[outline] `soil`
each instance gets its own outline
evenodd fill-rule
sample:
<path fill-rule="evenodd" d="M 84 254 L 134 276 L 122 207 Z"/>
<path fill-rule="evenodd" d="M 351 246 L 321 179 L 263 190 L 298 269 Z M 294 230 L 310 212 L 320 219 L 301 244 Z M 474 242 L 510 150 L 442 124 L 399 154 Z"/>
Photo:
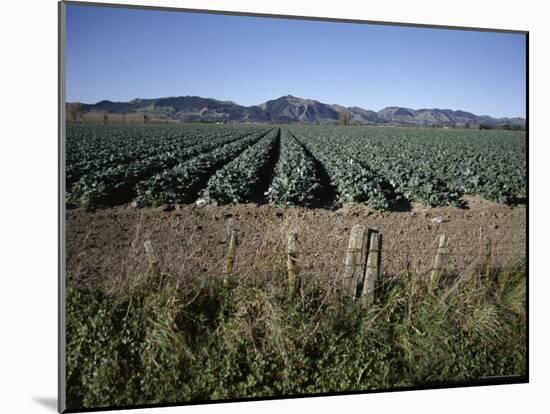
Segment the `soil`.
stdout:
<path fill-rule="evenodd" d="M 336 209 L 281 208 L 270 205 L 247 204 L 220 206 L 183 205 L 144 209 L 137 209 L 127 205 L 89 212 L 82 209 L 69 209 L 66 214 L 67 270 L 68 280 L 80 286 L 92 286 L 134 272 L 143 272 L 148 267 L 143 246 L 145 240 L 151 240 L 161 264 L 162 272 L 184 279 L 190 275 L 222 277 L 229 236 L 229 229 L 235 229 L 238 237 L 234 274 L 243 276 L 261 274 L 284 268 L 286 261 L 285 251 L 287 236 L 290 231 L 297 231 L 300 250 L 299 259 L 299 271 L 306 282 L 333 278 L 342 271 L 351 227 L 356 223 L 378 229 L 383 236 L 382 271 L 385 276 L 401 274 L 408 269 L 422 274 L 430 269 L 437 246 L 438 235 L 444 234 L 448 237 L 450 254 L 447 268 L 459 273 L 476 267 L 480 259 L 480 236 L 492 239 L 492 266 L 506 266 L 525 257 L 526 247 L 526 206 L 522 205 L 513 207 L 495 203 L 474 197 L 465 197 L 466 208 L 445 207 L 429 208 L 413 205 L 408 212 L 378 212 L 357 204 L 346 204 Z"/>

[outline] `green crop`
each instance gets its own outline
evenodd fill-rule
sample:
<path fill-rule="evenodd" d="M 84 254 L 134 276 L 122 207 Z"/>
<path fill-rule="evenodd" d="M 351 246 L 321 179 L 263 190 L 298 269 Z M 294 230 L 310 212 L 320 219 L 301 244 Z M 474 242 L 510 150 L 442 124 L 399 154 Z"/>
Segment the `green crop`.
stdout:
<path fill-rule="evenodd" d="M 68 206 L 93 208 L 133 202 L 133 206 L 155 206 L 167 203 L 192 203 L 201 198 L 205 201 L 224 203 L 266 201 L 287 206 L 297 205 L 316 206 L 329 193 L 335 193 L 335 201 L 365 203 L 372 208 L 382 210 L 391 209 L 397 200 L 404 199 L 429 206 L 463 205 L 463 194 L 476 195 L 501 203 L 513 204 L 526 202 L 527 159 L 525 133 L 521 131 L 480 131 L 476 130 L 381 127 L 349 127 L 302 125 L 287 125 L 276 128 L 265 125 L 233 125 L 177 124 L 173 125 L 136 125 L 68 126 L 66 149 L 66 199 Z M 271 135 L 260 140 L 271 129 Z M 253 149 L 246 149 L 257 142 Z"/>

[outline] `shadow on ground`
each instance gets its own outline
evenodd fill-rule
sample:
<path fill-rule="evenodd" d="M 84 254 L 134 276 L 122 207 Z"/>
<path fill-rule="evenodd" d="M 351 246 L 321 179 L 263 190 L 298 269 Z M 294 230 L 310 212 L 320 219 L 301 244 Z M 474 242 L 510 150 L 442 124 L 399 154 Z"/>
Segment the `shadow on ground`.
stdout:
<path fill-rule="evenodd" d="M 53 412 L 57 412 L 57 398 L 53 397 L 33 397 L 33 401 L 38 404 L 52 411 Z"/>

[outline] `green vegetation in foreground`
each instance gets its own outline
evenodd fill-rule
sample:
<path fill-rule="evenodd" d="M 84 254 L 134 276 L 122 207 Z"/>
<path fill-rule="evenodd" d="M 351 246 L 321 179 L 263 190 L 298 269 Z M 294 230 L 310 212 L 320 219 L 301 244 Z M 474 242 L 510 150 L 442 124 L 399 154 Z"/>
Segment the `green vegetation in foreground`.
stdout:
<path fill-rule="evenodd" d="M 220 280 L 191 279 L 178 283 L 165 275 L 162 282 L 116 281 L 116 287 L 93 290 L 69 289 L 67 299 L 67 402 L 70 409 L 111 406 L 345 391 L 357 391 L 477 380 L 485 377 L 525 375 L 525 275 L 522 265 L 511 270 L 497 271 L 479 283 L 466 277 L 448 277 L 432 297 L 422 278 L 410 275 L 385 282 L 379 287 L 377 303 L 367 310 L 339 299 L 337 295 L 326 290 L 306 290 L 301 297 L 288 298 L 282 272 L 256 278 L 242 278 L 225 290 Z"/>

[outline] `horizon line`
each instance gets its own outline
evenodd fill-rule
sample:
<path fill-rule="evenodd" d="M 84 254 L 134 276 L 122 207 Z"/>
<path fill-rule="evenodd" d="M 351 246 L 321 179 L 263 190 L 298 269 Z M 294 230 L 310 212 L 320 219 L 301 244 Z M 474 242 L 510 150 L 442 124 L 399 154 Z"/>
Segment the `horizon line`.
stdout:
<path fill-rule="evenodd" d="M 415 108 L 404 106 L 395 105 L 385 106 L 377 110 L 366 108 L 356 105 L 352 105 L 350 106 L 337 103 L 326 103 L 316 99 L 299 97 L 291 94 L 285 94 L 275 98 L 269 99 L 260 103 L 249 105 L 243 105 L 231 99 L 221 99 L 210 97 L 206 97 L 198 95 L 175 95 L 165 96 L 149 97 L 145 98 L 141 97 L 137 97 L 127 100 L 120 100 L 102 99 L 93 103 L 89 103 L 81 101 L 72 101 L 66 100 L 65 104 L 71 104 L 78 103 L 88 105 L 96 105 L 101 102 L 126 103 L 136 100 L 154 100 L 171 98 L 192 97 L 215 100 L 219 102 L 231 102 L 242 107 L 248 108 L 261 105 L 264 103 L 286 97 L 291 97 L 299 99 L 315 101 L 325 105 L 336 105 L 341 106 L 347 109 L 352 108 L 358 108 L 364 110 L 369 110 L 377 113 L 388 108 L 400 108 L 409 109 L 414 111 L 427 110 L 449 110 L 455 112 L 460 111 L 469 113 L 479 117 L 488 117 L 496 119 L 509 119 L 518 118 L 526 120 L 526 116 L 518 115 L 513 115 L 499 116 L 484 114 L 477 114 L 471 111 L 460 108 L 456 109 L 436 107 L 425 107 Z"/>

